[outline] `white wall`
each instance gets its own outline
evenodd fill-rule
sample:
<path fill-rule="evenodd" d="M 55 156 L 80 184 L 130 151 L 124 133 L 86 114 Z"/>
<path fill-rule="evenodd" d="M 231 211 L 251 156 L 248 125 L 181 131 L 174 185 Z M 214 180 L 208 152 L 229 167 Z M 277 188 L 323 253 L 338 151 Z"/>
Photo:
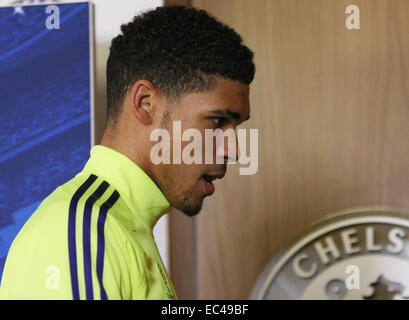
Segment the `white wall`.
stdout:
<path fill-rule="evenodd" d="M 129 22 L 137 14 L 152 8 L 163 5 L 163 0 L 94 0 L 89 2 L 94 4 L 95 36 L 95 97 L 94 116 L 95 120 L 94 124 L 95 138 L 95 142 L 99 144 L 104 129 L 106 108 L 106 62 L 109 54 L 109 50 L 111 39 L 120 33 L 120 25 Z M 158 222 L 154 230 L 154 235 L 165 266 L 169 272 L 169 246 L 168 223 L 168 216 L 164 215 Z M 16 2 L 23 5 L 35 4 L 85 2 L 84 0 L 72 1 L 66 0 L 54 1 L 26 0 L 22 1 L 14 0 L 0 0 L 0 6 L 17 5 Z"/>

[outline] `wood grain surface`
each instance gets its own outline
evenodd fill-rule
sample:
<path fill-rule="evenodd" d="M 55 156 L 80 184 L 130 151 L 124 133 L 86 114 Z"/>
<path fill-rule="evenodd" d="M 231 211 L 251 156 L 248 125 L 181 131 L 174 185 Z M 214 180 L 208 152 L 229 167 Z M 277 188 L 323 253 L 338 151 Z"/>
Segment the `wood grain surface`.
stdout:
<path fill-rule="evenodd" d="M 340 0 L 193 0 L 193 6 L 204 9 L 235 29 L 254 52 L 257 70 L 256 77 L 251 86 L 251 118 L 243 128 L 257 128 L 259 132 L 259 166 L 257 174 L 250 176 L 239 176 L 238 165 L 231 166 L 225 178 L 217 183 L 215 195 L 207 199 L 200 215 L 193 220 L 173 211 L 171 217 L 171 272 L 180 298 L 219 299 L 247 299 L 260 271 L 270 258 L 285 244 L 304 230 L 307 225 L 335 211 L 359 206 L 380 205 L 409 209 L 409 0 L 353 0 L 360 9 L 360 30 L 346 30 L 346 7 L 352 2 Z"/>

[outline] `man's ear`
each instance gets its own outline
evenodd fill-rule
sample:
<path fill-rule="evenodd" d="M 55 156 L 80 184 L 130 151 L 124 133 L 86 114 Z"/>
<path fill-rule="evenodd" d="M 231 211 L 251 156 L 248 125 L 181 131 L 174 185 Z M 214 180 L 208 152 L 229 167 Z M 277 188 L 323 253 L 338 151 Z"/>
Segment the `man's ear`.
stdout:
<path fill-rule="evenodd" d="M 153 105 L 153 96 L 154 88 L 151 82 L 144 80 L 139 80 L 133 85 L 130 96 L 131 100 L 131 104 L 133 112 L 140 122 L 146 125 L 151 125 L 153 121 L 154 108 Z"/>

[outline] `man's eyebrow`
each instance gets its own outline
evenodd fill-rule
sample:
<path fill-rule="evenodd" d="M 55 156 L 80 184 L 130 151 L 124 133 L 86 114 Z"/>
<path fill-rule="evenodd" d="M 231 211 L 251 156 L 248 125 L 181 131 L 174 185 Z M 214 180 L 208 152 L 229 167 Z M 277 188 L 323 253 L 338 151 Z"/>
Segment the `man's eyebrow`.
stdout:
<path fill-rule="evenodd" d="M 224 109 L 226 110 L 213 110 L 210 112 L 220 115 L 227 115 L 231 117 L 237 121 L 239 121 L 241 117 L 241 114 L 237 112 L 232 111 L 228 109 Z M 242 121 L 245 121 L 249 119 L 250 117 L 250 115 L 249 115 Z"/>

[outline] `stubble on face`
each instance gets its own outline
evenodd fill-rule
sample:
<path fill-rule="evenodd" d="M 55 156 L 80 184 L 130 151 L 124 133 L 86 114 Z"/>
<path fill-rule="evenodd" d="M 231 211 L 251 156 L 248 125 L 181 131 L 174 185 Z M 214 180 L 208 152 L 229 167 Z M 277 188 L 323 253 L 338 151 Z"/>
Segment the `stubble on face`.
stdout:
<path fill-rule="evenodd" d="M 156 173 L 155 181 L 173 207 L 181 211 L 185 214 L 191 217 L 197 215 L 200 211 L 202 207 L 203 198 L 198 201 L 194 201 L 195 197 L 189 187 L 189 186 L 184 183 L 180 185 L 183 169 L 181 168 L 182 164 L 162 164 L 158 171 Z M 179 106 L 172 104 L 167 106 L 163 113 L 160 125 L 161 128 L 167 130 L 170 134 L 172 139 L 173 126 L 172 115 L 173 111 Z M 172 155 L 172 150 L 173 144 L 171 143 L 170 149 Z"/>
<path fill-rule="evenodd" d="M 232 81 L 220 81 L 216 89 L 209 91 L 188 95 L 181 99 L 180 103 L 167 105 L 163 112 L 160 124 L 161 128 L 165 129 L 169 132 L 171 141 L 170 146 L 170 153 L 173 154 L 173 121 L 181 121 L 182 125 L 182 132 L 186 129 L 193 128 L 197 129 L 203 133 L 206 128 L 215 129 L 211 127 L 212 122 L 208 114 L 213 110 L 224 108 L 235 111 L 243 116 L 239 122 L 243 121 L 246 117 L 249 111 L 249 94 L 248 87 L 240 83 Z M 157 165 L 154 171 L 155 181 L 173 207 L 181 211 L 188 216 L 195 216 L 201 211 L 204 199 L 206 195 L 204 186 L 203 175 L 211 171 L 223 171 L 220 166 L 200 164 L 176 164 L 172 163 Z M 184 146 L 182 141 L 182 151 Z M 224 172 L 226 168 L 224 164 Z"/>

